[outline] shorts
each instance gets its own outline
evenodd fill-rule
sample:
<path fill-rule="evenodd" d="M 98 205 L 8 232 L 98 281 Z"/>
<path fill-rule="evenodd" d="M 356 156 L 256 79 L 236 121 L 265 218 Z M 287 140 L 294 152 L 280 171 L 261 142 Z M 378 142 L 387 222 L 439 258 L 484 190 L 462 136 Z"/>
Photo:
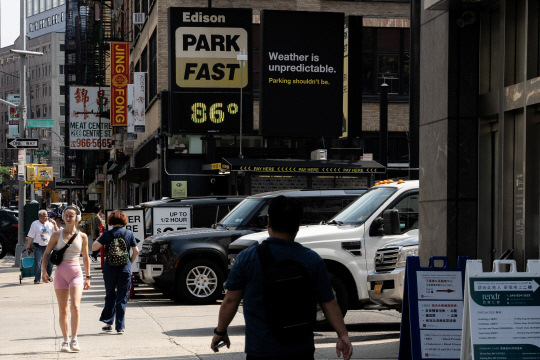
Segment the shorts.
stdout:
<path fill-rule="evenodd" d="M 74 286 L 78 286 L 83 287 L 84 283 L 82 271 L 79 261 L 75 260 L 76 261 L 62 261 L 56 268 L 54 279 L 54 289 L 68 289 Z"/>

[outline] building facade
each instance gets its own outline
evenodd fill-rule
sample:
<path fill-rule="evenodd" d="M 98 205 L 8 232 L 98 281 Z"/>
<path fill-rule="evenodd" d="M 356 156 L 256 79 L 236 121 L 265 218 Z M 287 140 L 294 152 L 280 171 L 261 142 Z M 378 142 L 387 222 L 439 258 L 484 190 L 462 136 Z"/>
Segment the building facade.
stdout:
<path fill-rule="evenodd" d="M 420 179 L 422 186 L 420 197 L 420 211 L 431 216 L 421 216 L 420 254 L 423 260 L 432 255 L 446 255 L 455 260 L 457 256 L 464 255 L 483 260 L 484 271 L 490 271 L 492 262 L 509 251 L 517 263 L 519 271 L 524 271 L 527 259 L 538 259 L 540 255 L 540 208 L 538 197 L 540 190 L 537 135 L 540 129 L 538 112 L 540 75 L 539 60 L 539 1 L 488 0 L 475 2 L 457 1 L 413 1 L 412 22 L 419 30 L 417 41 L 420 45 L 419 90 L 420 126 Z"/>

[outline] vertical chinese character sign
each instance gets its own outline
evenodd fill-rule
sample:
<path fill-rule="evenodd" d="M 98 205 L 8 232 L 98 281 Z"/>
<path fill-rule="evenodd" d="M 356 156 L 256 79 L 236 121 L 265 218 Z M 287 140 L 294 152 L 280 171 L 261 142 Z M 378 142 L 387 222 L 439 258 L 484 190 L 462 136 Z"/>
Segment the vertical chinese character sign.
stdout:
<path fill-rule="evenodd" d="M 112 130 L 109 119 L 100 117 L 100 113 L 106 110 L 109 105 L 109 91 L 98 87 L 70 86 L 70 123 L 69 127 L 70 141 L 70 149 L 76 149 L 95 150 L 108 149 L 112 139 Z"/>
<path fill-rule="evenodd" d="M 111 92 L 111 116 L 110 120 L 112 126 L 128 126 L 128 91 L 127 87 L 129 80 L 129 43 L 123 43 L 113 42 L 111 45 L 111 84 L 110 88 Z"/>
<path fill-rule="evenodd" d="M 134 72 L 134 84 L 128 84 L 128 140 L 137 140 L 137 133 L 145 133 L 145 72 Z"/>

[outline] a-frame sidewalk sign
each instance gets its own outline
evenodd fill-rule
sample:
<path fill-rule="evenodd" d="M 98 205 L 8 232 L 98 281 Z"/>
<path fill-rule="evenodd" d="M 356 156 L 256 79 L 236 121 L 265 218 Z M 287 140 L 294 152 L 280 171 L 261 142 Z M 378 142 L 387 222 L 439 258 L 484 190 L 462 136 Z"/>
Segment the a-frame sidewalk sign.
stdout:
<path fill-rule="evenodd" d="M 459 256 L 457 267 L 449 267 L 447 257 L 438 256 L 430 257 L 429 266 L 424 268 L 420 267 L 419 257 L 407 256 L 404 287 L 399 354 L 399 360 L 414 360 L 427 359 L 450 360 L 459 359 L 461 346 L 463 303 L 463 290 L 466 261 L 470 258 Z M 444 267 L 435 266 L 435 260 L 444 261 Z"/>
<path fill-rule="evenodd" d="M 464 310 L 463 321 L 463 344 L 461 354 L 461 359 L 484 360 L 540 360 L 540 260 L 528 260 L 526 272 L 516 272 L 516 260 L 494 260 L 492 272 L 482 272 L 482 260 L 468 260 L 466 269 Z"/>

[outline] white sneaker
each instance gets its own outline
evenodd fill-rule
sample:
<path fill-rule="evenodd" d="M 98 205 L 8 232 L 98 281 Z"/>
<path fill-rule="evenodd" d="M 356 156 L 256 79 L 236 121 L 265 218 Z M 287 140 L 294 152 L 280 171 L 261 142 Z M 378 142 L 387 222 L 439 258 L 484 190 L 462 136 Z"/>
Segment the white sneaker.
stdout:
<path fill-rule="evenodd" d="M 81 351 L 81 349 L 78 344 L 78 341 L 76 340 L 72 340 L 70 344 L 70 347 L 72 351 Z"/>
<path fill-rule="evenodd" d="M 60 351 L 65 352 L 70 352 L 70 344 L 68 342 L 64 341 L 65 342 L 62 342 Z"/>

